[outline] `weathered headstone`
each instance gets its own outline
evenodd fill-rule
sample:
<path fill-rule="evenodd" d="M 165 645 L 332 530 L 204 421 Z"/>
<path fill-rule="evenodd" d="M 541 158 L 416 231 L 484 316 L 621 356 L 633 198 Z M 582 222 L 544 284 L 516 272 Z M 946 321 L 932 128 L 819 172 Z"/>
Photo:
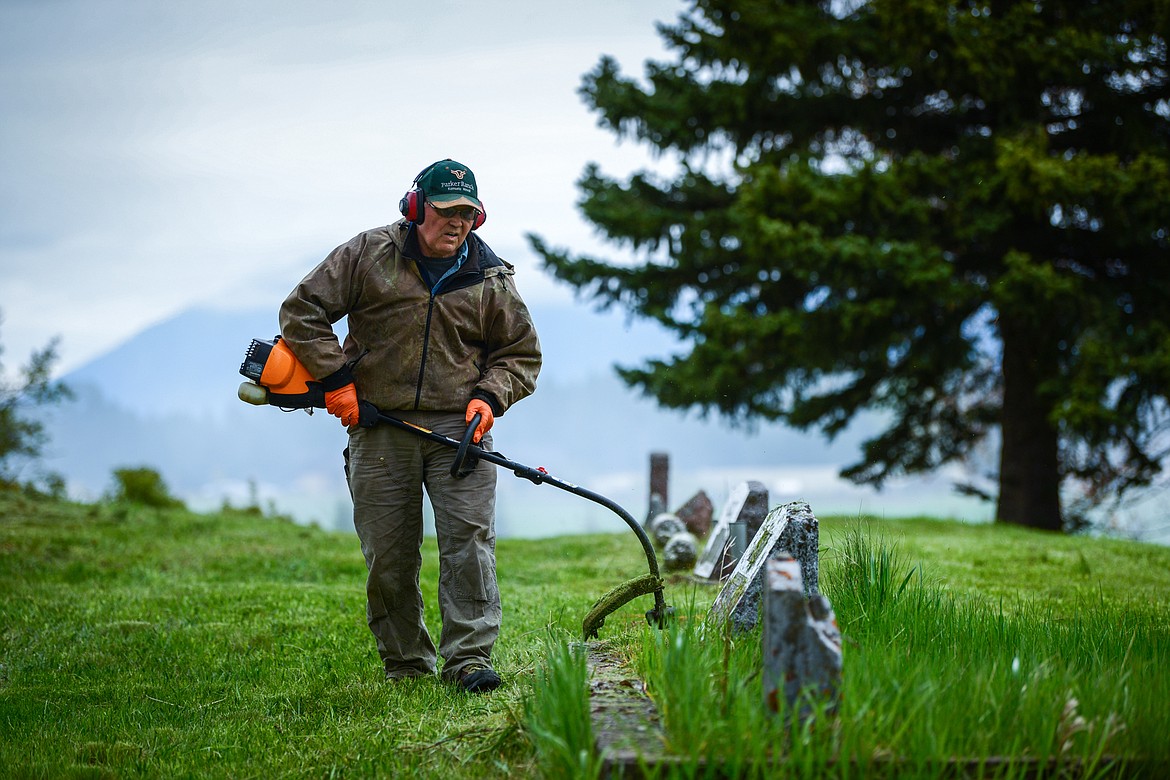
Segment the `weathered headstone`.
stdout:
<path fill-rule="evenodd" d="M 664 509 L 669 506 L 668 486 L 669 476 L 669 454 L 662 452 L 652 452 L 650 456 L 650 470 L 649 493 L 652 497 L 656 495 L 661 499 Z"/>
<path fill-rule="evenodd" d="M 737 632 L 750 631 L 757 625 L 761 592 L 763 588 L 763 569 L 768 559 L 780 556 L 795 558 L 801 565 L 803 585 L 807 596 L 817 593 L 819 564 L 818 554 L 819 532 L 817 520 L 806 502 L 796 501 L 776 507 L 768 513 L 762 525 L 708 611 L 709 619 L 719 624 L 730 621 L 733 630 Z"/>
<path fill-rule="evenodd" d="M 765 570 L 763 648 L 763 687 L 765 708 L 772 714 L 780 712 L 780 695 L 784 698 L 786 714 L 796 713 L 801 720 L 807 720 L 820 705 L 828 715 L 835 713 L 838 706 L 842 672 L 842 655 L 841 636 L 829 600 L 819 593 L 806 600 L 800 564 L 793 558 L 775 558 L 767 561 Z"/>
<path fill-rule="evenodd" d="M 651 494 L 649 502 L 649 510 L 645 520 L 642 525 L 643 529 L 648 530 L 652 521 L 659 515 L 667 512 L 666 507 L 662 497 L 656 494 Z"/>
<path fill-rule="evenodd" d="M 768 495 L 766 486 L 757 481 L 745 481 L 737 485 L 732 491 L 712 529 L 693 572 L 695 576 L 704 579 L 720 580 L 733 569 L 736 561 L 728 557 L 728 544 L 730 540 L 730 525 L 734 522 L 747 522 L 750 534 L 758 527 L 767 513 Z"/>
<path fill-rule="evenodd" d="M 721 564 L 720 575 L 721 580 L 730 575 L 747 549 L 750 536 L 748 532 L 748 523 L 744 521 L 737 521 L 729 524 L 729 536 L 728 541 Z"/>
<path fill-rule="evenodd" d="M 769 511 L 767 487 L 756 481 L 747 482 L 749 488 L 747 498 L 738 518 L 730 525 L 731 537 L 720 565 L 719 580 L 726 580 L 731 574 L 748 547 L 759 531 Z"/>
<path fill-rule="evenodd" d="M 668 571 L 680 571 L 692 568 L 696 562 L 698 547 L 698 540 L 692 533 L 684 531 L 669 538 L 663 547 L 663 558 L 664 568 Z"/>
<path fill-rule="evenodd" d="M 769 511 L 769 496 L 767 488 L 763 483 L 756 481 L 748 481 L 749 490 L 748 497 L 737 521 L 747 523 L 747 538 L 749 543 L 756 535 L 764 522 Z"/>
<path fill-rule="evenodd" d="M 675 513 L 683 522 L 689 532 L 697 537 L 701 538 L 707 535 L 711 528 L 714 509 L 712 502 L 704 490 L 700 490 L 679 509 Z"/>
<path fill-rule="evenodd" d="M 659 548 L 663 548 L 669 539 L 677 534 L 686 532 L 686 527 L 676 515 L 669 513 L 662 513 L 652 520 L 648 529 L 649 534 L 653 541 Z"/>
<path fill-rule="evenodd" d="M 693 575 L 701 579 L 720 580 L 719 568 L 724 556 L 730 533 L 729 525 L 725 523 L 721 524 L 717 523 L 708 537 L 693 570 Z"/>

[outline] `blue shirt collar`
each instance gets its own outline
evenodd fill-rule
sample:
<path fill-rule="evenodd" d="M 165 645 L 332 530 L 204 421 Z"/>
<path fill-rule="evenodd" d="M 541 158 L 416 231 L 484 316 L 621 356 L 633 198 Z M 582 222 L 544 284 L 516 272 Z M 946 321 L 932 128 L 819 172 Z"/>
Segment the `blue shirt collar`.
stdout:
<path fill-rule="evenodd" d="M 468 245 L 468 241 L 465 240 L 458 251 L 455 261 L 442 276 L 436 281 L 431 290 L 433 294 L 439 289 L 444 281 L 458 271 L 467 259 L 469 250 Z"/>

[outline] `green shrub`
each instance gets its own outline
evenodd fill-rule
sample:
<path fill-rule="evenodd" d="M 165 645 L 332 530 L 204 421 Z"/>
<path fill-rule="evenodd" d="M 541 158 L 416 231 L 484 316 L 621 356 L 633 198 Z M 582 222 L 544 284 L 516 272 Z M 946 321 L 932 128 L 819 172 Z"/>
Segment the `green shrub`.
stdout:
<path fill-rule="evenodd" d="M 156 470 L 146 467 L 114 469 L 115 488 L 111 496 L 112 501 L 136 504 L 158 508 L 184 508 L 183 502 L 172 495 L 161 476 Z"/>

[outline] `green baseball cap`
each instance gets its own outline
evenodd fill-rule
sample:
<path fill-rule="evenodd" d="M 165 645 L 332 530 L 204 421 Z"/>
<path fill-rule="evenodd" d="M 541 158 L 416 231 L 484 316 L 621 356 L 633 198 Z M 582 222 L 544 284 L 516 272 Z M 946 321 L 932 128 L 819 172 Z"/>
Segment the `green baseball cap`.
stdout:
<path fill-rule="evenodd" d="M 474 174 L 468 167 L 453 160 L 448 159 L 434 165 L 417 181 L 418 187 L 426 194 L 426 199 L 443 208 L 461 205 L 470 206 L 482 212 L 483 206 L 477 195 L 477 188 Z"/>

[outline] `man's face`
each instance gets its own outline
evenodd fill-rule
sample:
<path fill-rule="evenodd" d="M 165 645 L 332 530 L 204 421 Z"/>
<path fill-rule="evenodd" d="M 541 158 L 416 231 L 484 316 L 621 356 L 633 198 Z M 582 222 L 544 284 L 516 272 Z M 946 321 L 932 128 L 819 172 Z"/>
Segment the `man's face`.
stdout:
<path fill-rule="evenodd" d="M 452 215 L 444 218 L 428 201 L 424 207 L 426 211 L 425 219 L 417 228 L 417 235 L 422 252 L 428 257 L 443 258 L 453 256 L 466 239 L 472 227 L 472 220 L 468 208 L 442 209 Z M 456 216 L 454 212 L 462 213 L 466 216 Z"/>

